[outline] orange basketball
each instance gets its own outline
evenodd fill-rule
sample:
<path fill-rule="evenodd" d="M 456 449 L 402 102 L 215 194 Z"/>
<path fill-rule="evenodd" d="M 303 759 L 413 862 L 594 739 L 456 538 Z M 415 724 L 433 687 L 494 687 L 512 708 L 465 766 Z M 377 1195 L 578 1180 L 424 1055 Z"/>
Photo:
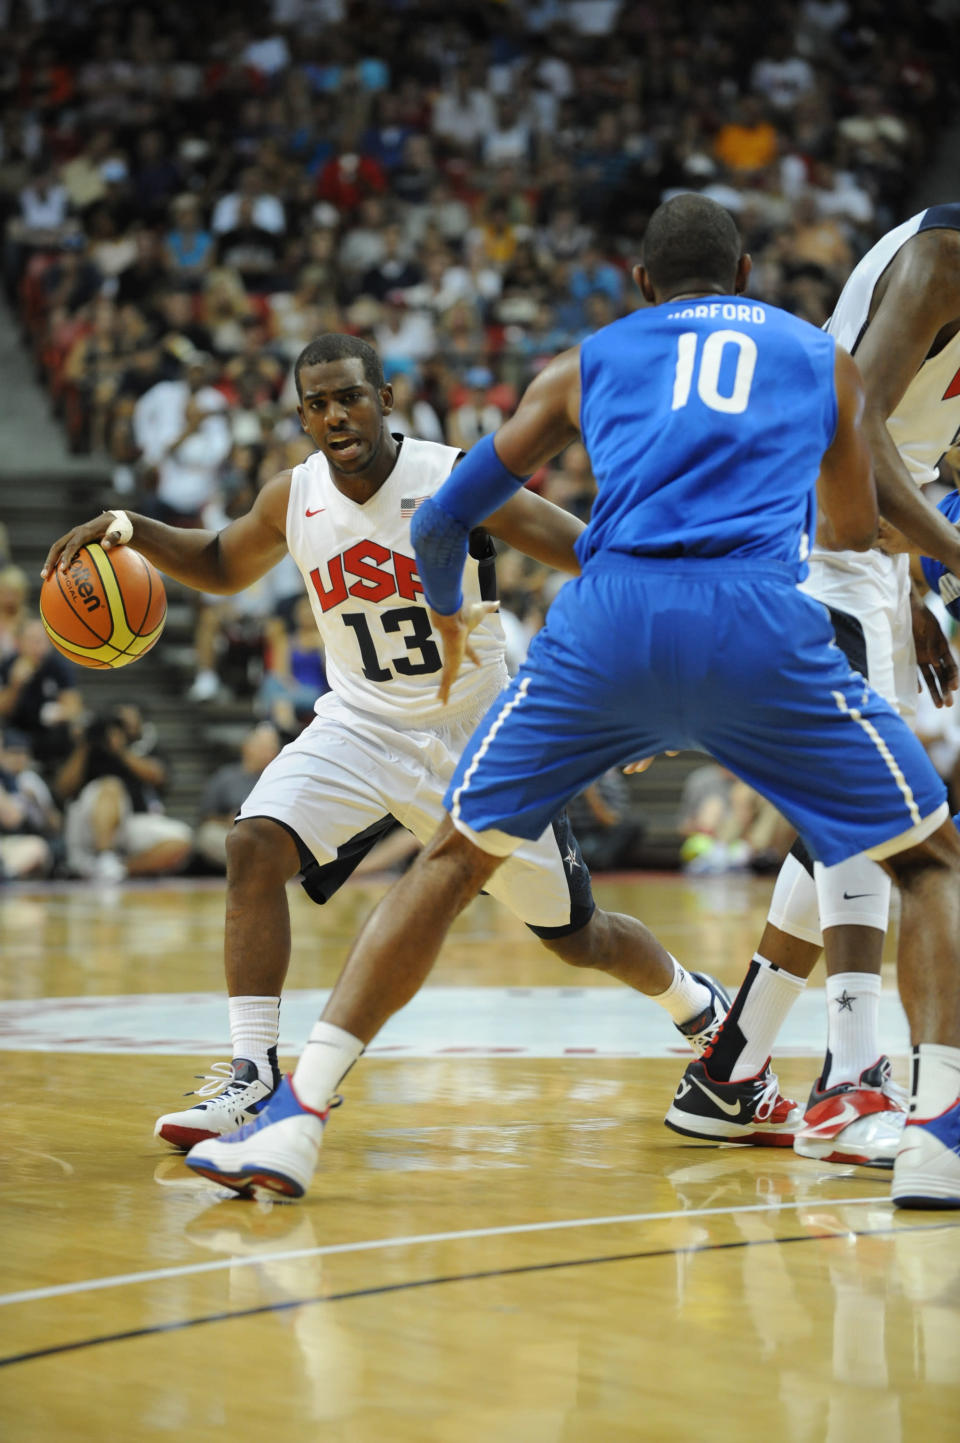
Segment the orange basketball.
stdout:
<path fill-rule="evenodd" d="M 120 668 L 136 660 L 152 648 L 162 632 L 166 615 L 166 593 L 159 573 L 141 554 L 125 545 L 104 551 L 98 543 L 93 543 L 81 549 L 66 572 L 56 567 L 44 581 L 39 599 L 42 621 L 54 646 L 67 658 L 89 668 Z"/>

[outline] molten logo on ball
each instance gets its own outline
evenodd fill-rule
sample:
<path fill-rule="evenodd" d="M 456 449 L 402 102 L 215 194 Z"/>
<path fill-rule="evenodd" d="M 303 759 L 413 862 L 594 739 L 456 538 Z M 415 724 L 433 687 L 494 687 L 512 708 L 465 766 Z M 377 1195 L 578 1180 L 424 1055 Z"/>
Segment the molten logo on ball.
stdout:
<path fill-rule="evenodd" d="M 146 559 L 127 545 L 105 550 L 93 543 L 81 549 L 66 572 L 56 568 L 45 579 L 40 598 L 41 618 L 54 647 L 70 659 L 89 668 L 116 668 L 130 664 L 151 649 L 161 634 L 166 616 L 166 597 L 160 575 Z"/>
<path fill-rule="evenodd" d="M 78 556 L 71 565 L 66 574 L 64 589 L 69 596 L 71 588 L 71 582 L 88 613 L 97 610 L 101 604 L 100 598 L 96 595 L 89 566 L 83 563 Z"/>

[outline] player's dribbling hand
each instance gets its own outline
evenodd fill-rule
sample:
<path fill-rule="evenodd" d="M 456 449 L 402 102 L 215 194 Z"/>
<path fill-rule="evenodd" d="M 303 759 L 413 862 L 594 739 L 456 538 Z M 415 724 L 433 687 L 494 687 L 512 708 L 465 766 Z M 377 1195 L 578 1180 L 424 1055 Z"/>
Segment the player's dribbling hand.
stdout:
<path fill-rule="evenodd" d="M 82 547 L 91 542 L 99 542 L 105 551 L 117 542 L 109 540 L 109 532 L 118 525 L 112 513 L 105 512 L 95 518 L 77 527 L 56 540 L 50 548 L 41 571 L 41 577 L 45 579 L 58 564 L 61 571 L 67 570 Z"/>
<path fill-rule="evenodd" d="M 437 695 L 442 704 L 448 703 L 451 689 L 460 671 L 465 658 L 478 665 L 481 660 L 469 641 L 470 634 L 492 613 L 499 609 L 499 601 L 465 603 L 457 613 L 442 615 L 431 610 L 429 612 L 432 628 L 440 636 L 443 665 Z"/>

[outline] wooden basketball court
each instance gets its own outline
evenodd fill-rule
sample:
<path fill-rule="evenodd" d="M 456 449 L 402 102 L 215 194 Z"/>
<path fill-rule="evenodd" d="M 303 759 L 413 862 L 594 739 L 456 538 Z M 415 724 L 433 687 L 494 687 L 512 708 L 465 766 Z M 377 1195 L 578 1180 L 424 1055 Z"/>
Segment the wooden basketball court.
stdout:
<path fill-rule="evenodd" d="M 567 971 L 490 899 L 480 899 L 460 922 L 427 991 L 349 1079 L 346 1105 L 332 1118 L 314 1191 L 300 1205 L 242 1202 L 198 1179 L 152 1135 L 153 1121 L 229 1050 L 221 986 L 222 888 L 173 883 L 101 892 L 87 886 L 0 894 L 3 957 L 0 1032 L 4 1079 L 0 1320 L 0 1437 L 14 1443 L 221 1437 L 350 1443 L 612 1443 L 633 1439 L 758 1443 L 951 1443 L 960 1436 L 960 1215 L 893 1212 L 885 1173 L 815 1165 L 786 1152 L 687 1145 L 661 1123 L 684 1062 L 681 1040 L 658 1009 L 625 996 L 610 980 Z M 759 937 L 770 885 L 752 880 L 639 877 L 598 886 L 603 904 L 640 914 L 682 960 L 735 983 Z M 299 992 L 330 986 L 360 921 L 383 888 L 351 885 L 322 912 L 292 892 L 295 947 L 283 1036 L 292 1062 L 300 1022 L 319 1007 Z M 803 1099 L 823 1048 L 819 1002 L 815 997 L 788 1034 L 783 1089 Z"/>

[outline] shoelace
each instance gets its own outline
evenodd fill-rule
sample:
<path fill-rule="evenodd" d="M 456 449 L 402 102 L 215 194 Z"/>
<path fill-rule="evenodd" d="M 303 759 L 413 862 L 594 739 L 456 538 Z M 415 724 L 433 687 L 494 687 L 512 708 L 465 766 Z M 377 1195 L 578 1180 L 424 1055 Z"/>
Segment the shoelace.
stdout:
<path fill-rule="evenodd" d="M 880 1088 L 881 1093 L 892 1101 L 899 1109 L 906 1110 L 908 1105 L 910 1096 L 909 1091 L 893 1080 L 891 1065 L 888 1059 L 884 1059 L 885 1064 L 882 1069 L 883 1079 Z"/>
<path fill-rule="evenodd" d="M 228 1062 L 218 1062 L 211 1065 L 210 1073 L 205 1075 L 201 1074 L 196 1075 L 196 1079 L 206 1084 L 183 1095 L 187 1096 L 211 1097 L 221 1093 L 225 1094 L 233 1087 L 241 1089 L 247 1085 L 235 1078 L 232 1063 Z"/>
<path fill-rule="evenodd" d="M 776 1073 L 770 1072 L 767 1080 L 757 1098 L 754 1115 L 757 1120 L 764 1121 L 774 1113 L 779 1097 L 779 1081 Z"/>
<path fill-rule="evenodd" d="M 687 1036 L 692 1049 L 704 1058 L 710 1055 L 724 1019 L 723 1017 L 715 1017 L 698 1033 Z"/>

